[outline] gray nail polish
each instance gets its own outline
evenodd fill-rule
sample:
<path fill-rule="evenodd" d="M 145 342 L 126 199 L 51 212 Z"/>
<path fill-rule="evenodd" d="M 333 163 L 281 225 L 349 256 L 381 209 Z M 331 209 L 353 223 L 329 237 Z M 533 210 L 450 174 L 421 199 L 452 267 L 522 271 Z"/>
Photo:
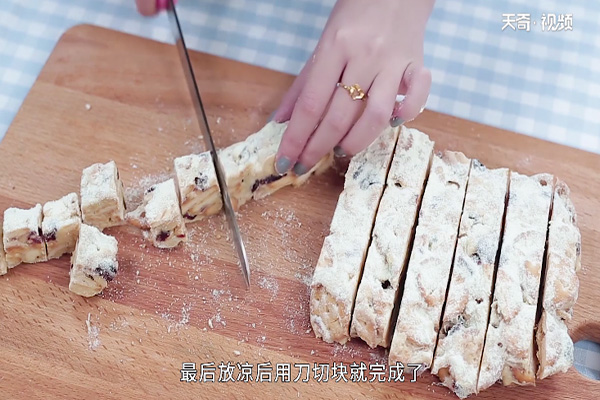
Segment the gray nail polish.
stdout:
<path fill-rule="evenodd" d="M 405 122 L 404 120 L 398 117 L 394 117 L 390 119 L 390 126 L 395 128 L 401 125 Z"/>
<path fill-rule="evenodd" d="M 309 171 L 309 168 L 300 163 L 296 163 L 294 166 L 293 170 L 296 175 L 299 176 L 303 175 Z"/>
<path fill-rule="evenodd" d="M 275 168 L 276 172 L 280 175 L 283 175 L 289 171 L 291 164 L 290 159 L 284 156 L 278 159 L 275 164 Z"/>
<path fill-rule="evenodd" d="M 334 152 L 335 156 L 340 157 L 345 157 L 346 155 L 345 151 L 339 146 L 335 146 L 333 150 L 334 150 Z"/>

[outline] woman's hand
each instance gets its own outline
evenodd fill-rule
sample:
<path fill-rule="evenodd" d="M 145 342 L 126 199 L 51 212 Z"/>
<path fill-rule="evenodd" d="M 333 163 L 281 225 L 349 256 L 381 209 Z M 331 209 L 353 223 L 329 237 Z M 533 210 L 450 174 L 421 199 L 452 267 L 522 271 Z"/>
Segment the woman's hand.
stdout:
<path fill-rule="evenodd" d="M 292 169 L 299 175 L 306 173 L 325 155 L 333 148 L 338 156 L 356 154 L 372 143 L 387 124 L 397 125 L 416 117 L 425 105 L 431 84 L 431 74 L 423 65 L 423 47 L 425 27 L 435 0 L 338 0 L 332 12 L 316 49 L 284 97 L 273 118 L 276 121 L 289 121 L 289 125 L 283 136 L 277 156 L 275 166 L 278 173 L 283 174 Z M 149 16 L 167 8 L 168 0 L 135 0 L 140 14 Z M 368 96 L 364 101 L 353 100 L 346 89 L 337 86 L 338 82 L 347 85 L 359 85 Z M 397 93 L 406 95 L 401 103 L 395 102 Z"/>
<path fill-rule="evenodd" d="M 333 148 L 338 156 L 356 154 L 371 144 L 387 124 L 397 125 L 416 117 L 425 105 L 430 90 L 431 78 L 430 72 L 423 66 L 423 48 L 425 27 L 435 0 L 338 0 L 326 25 L 316 49 L 284 97 L 273 118 L 277 122 L 289 121 L 289 125 L 284 134 L 276 159 L 276 171 L 282 174 L 292 169 L 298 175 L 306 173 L 325 155 Z M 348 85 L 358 84 L 369 95 L 364 101 L 353 100 L 346 89 L 335 86 L 338 82 Z M 400 103 L 395 102 L 398 93 L 405 94 L 404 100 Z"/>

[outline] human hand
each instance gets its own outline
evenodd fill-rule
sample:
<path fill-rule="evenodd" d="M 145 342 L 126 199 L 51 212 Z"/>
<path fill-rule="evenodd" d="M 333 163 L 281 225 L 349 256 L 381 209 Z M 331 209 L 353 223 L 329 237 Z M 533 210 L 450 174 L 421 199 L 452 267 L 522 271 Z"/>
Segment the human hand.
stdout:
<path fill-rule="evenodd" d="M 273 118 L 277 122 L 289 121 L 277 154 L 275 167 L 278 173 L 283 174 L 291 169 L 298 175 L 306 173 L 325 155 L 333 148 L 338 156 L 356 154 L 371 144 L 388 123 L 396 126 L 417 116 L 425 105 L 431 85 L 431 74 L 423 65 L 423 47 L 425 27 L 435 0 L 338 0 L 332 12 L 314 52 L 284 97 Z M 369 97 L 365 101 L 354 101 L 345 89 L 335 86 L 339 82 L 348 85 L 358 84 Z M 404 99 L 398 105 L 395 101 L 398 93 L 405 94 Z"/>
<path fill-rule="evenodd" d="M 147 16 L 151 16 L 156 14 L 161 11 L 168 9 L 168 0 L 136 0 L 137 8 L 141 15 Z M 177 3 L 176 0 L 173 2 Z"/>

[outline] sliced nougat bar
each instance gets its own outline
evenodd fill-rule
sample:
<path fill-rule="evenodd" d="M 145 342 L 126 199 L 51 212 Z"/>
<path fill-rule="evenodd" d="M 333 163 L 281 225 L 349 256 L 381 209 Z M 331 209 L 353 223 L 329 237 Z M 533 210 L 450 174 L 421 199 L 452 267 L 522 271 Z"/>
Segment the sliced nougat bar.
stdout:
<path fill-rule="evenodd" d="M 352 308 L 371 235 L 376 212 L 381 198 L 397 138 L 398 129 L 387 128 L 368 148 L 353 157 L 346 173 L 344 188 L 339 198 L 330 227 L 330 234 L 326 237 L 315 269 L 311 286 L 310 307 L 310 319 L 315 335 L 330 343 L 335 342 L 344 343 L 350 339 L 349 332 Z"/>
<path fill-rule="evenodd" d="M 252 167 L 250 172 L 247 176 L 251 179 L 244 179 L 243 184 L 238 187 L 240 194 L 238 202 L 240 206 L 250 194 L 254 200 L 263 198 L 286 186 L 298 187 L 306 182 L 312 174 L 321 174 L 333 164 L 333 152 L 327 153 L 308 173 L 298 176 L 289 172 L 280 176 L 275 170 L 275 157 L 283 134 L 289 123 L 270 122 L 258 132 L 248 137 L 244 142 L 233 145 L 223 150 L 221 156 L 224 160 L 224 166 L 231 165 L 232 161 L 239 165 L 237 160 L 244 159 L 249 151 L 249 163 Z M 235 170 L 239 170 L 239 167 L 231 167 Z"/>
<path fill-rule="evenodd" d="M 91 297 L 100 293 L 106 287 L 108 283 L 114 279 L 118 271 L 118 263 L 117 259 L 118 243 L 115 238 L 105 234 L 95 227 L 81 223 L 79 233 L 79 237 L 75 249 L 71 258 L 71 264 L 69 290 L 81 296 L 87 297 Z"/>
<path fill-rule="evenodd" d="M 447 152 L 434 156 L 419 215 L 412 253 L 410 257 L 399 313 L 389 354 L 390 365 L 399 362 L 405 364 L 421 364 L 420 373 L 431 366 L 453 258 L 471 162 L 463 153 Z"/>
<path fill-rule="evenodd" d="M 32 263 L 46 261 L 47 259 L 46 246 L 43 239 L 41 226 L 42 220 L 42 204 L 38 204 L 30 209 L 10 208 L 4 211 L 3 230 L 3 242 L 8 268 L 12 268 L 22 263 Z"/>
<path fill-rule="evenodd" d="M 553 190 L 553 175 L 541 174 L 529 177 L 511 171 L 509 195 L 502 245 L 488 327 L 478 381 L 478 391 L 485 389 L 501 379 L 504 385 L 509 385 L 514 383 L 522 385 L 535 383 L 534 330 L 539 292 L 540 278 L 545 247 L 549 213 Z"/>
<path fill-rule="evenodd" d="M 362 277 L 356 297 L 351 327 L 351 337 L 361 337 L 370 347 L 382 346 L 388 348 L 391 335 L 392 313 L 399 289 L 400 279 L 409 256 L 409 248 L 413 230 L 416 223 L 417 212 L 433 152 L 434 144 L 427 135 L 417 130 L 402 127 L 377 215 Z"/>
<path fill-rule="evenodd" d="M 181 205 L 181 212 L 186 222 L 193 222 L 198 220 L 205 216 L 217 214 L 222 207 L 222 203 L 215 171 L 210 151 L 199 154 L 195 154 L 179 157 L 174 160 L 174 164 Z"/>
<path fill-rule="evenodd" d="M 3 238 L 2 230 L 0 228 L 0 275 L 5 275 L 8 271 L 8 266 L 6 260 L 6 255 L 4 249 L 3 242 L 2 238 Z"/>
<path fill-rule="evenodd" d="M 105 164 L 94 164 L 84 169 L 82 173 L 81 184 L 81 210 L 83 222 L 89 225 L 95 226 L 102 230 L 105 228 L 122 224 L 124 220 L 125 209 L 125 205 L 123 185 L 119 177 L 119 173 L 115 161 L 111 161 Z"/>
<path fill-rule="evenodd" d="M 306 174 L 298 176 L 290 172 L 280 176 L 274 169 L 274 161 L 283 133 L 287 127 L 287 123 L 270 122 L 259 131 L 251 135 L 242 142 L 236 143 L 226 148 L 219 150 L 219 156 L 226 178 L 228 188 L 233 207 L 237 210 L 250 199 L 260 199 L 286 186 L 299 186 L 306 182 L 312 174 L 321 172 L 330 167 L 333 161 L 332 151 L 322 159 Z M 175 160 L 175 168 L 180 194 L 182 211 L 187 222 L 196 221 L 206 216 L 218 213 L 222 207 L 217 180 L 210 153 L 206 152 L 201 154 L 182 157 Z"/>
<path fill-rule="evenodd" d="M 542 304 L 543 308 L 541 318 L 537 330 L 537 357 L 539 361 L 538 378 L 542 379 L 560 371 L 566 372 L 573 363 L 574 355 L 573 343 L 568 333 L 566 322 L 571 320 L 573 307 L 578 297 L 579 282 L 577 274 L 581 267 L 581 236 L 577 224 L 577 215 L 574 207 L 569 197 L 570 191 L 567 185 L 558 179 L 555 187 L 552 214 L 548 237 L 545 283 Z"/>
<path fill-rule="evenodd" d="M 443 317 L 431 373 L 438 375 L 442 383 L 456 393 L 458 397 L 463 398 L 477 392 L 477 380 L 487 327 L 495 265 L 498 252 L 508 186 L 509 170 L 505 168 L 490 170 L 474 159 L 470 172 L 450 283 Z"/>
<path fill-rule="evenodd" d="M 79 229 L 81 222 L 81 217 L 78 197 L 76 193 L 71 193 L 58 200 L 48 202 L 44 204 L 43 209 L 42 232 L 47 248 L 48 259 L 58 258 L 64 254 L 73 252 L 79 235 Z"/>
<path fill-rule="evenodd" d="M 145 192 L 142 204 L 135 210 L 127 214 L 127 221 L 144 230 L 146 237 L 150 239 L 156 247 L 163 248 L 172 248 L 187 240 L 187 231 L 184 220 L 181 213 L 177 189 L 173 178 L 166 181 L 152 186 Z"/>

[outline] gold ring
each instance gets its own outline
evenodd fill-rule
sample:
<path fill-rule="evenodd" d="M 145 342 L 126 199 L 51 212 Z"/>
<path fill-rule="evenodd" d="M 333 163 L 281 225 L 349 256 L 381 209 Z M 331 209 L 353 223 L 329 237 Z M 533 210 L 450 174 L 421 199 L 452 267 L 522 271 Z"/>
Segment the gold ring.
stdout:
<path fill-rule="evenodd" d="M 367 96 L 367 95 L 358 84 L 356 84 L 349 86 L 340 82 L 335 86 L 345 89 L 349 94 L 353 101 L 354 100 L 366 100 Z"/>

